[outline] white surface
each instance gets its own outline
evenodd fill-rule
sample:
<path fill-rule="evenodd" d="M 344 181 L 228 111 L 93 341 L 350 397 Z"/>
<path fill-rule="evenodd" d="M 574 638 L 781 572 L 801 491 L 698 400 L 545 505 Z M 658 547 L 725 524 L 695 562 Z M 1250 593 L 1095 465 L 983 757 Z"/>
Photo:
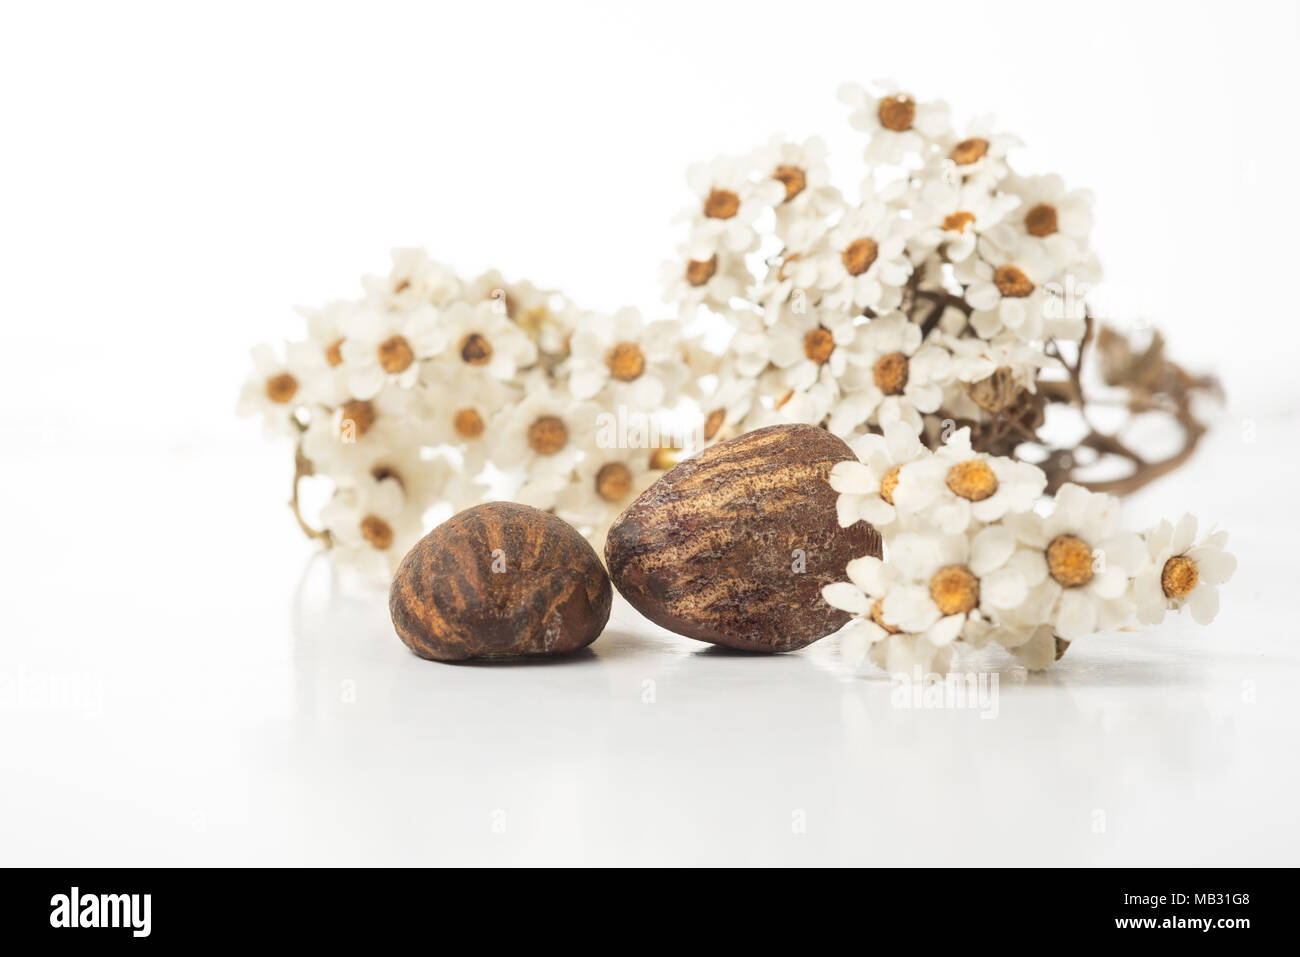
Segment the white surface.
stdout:
<path fill-rule="evenodd" d="M 1300 329 L 1288 284 L 1296 263 L 1295 5 L 1166 10 L 1162 5 L 733 5 L 642 8 L 220 5 L 207 12 L 154 5 L 7 8 L 0 16 L 0 256 L 6 290 L 0 359 L 6 534 L 0 565 L 0 864 L 678 862 L 1297 864 L 1297 812 L 1296 450 Z M 352 293 L 358 272 L 382 270 L 388 246 L 419 243 L 468 271 L 489 265 L 559 287 L 590 306 L 653 305 L 688 162 L 762 143 L 772 131 L 825 134 L 851 188 L 859 145 L 832 93 L 839 82 L 884 74 L 949 99 L 959 119 L 994 108 L 1031 144 L 1030 165 L 1094 187 L 1112 316 L 1145 316 L 1167 331 L 1175 356 L 1222 372 L 1232 401 L 1201 456 L 1130 504 L 1133 525 L 1190 508 L 1230 529 L 1241 566 L 1210 629 L 1181 624 L 1081 643 L 1048 675 L 1030 678 L 1001 658 L 998 714 L 894 709 L 888 679 L 846 673 L 833 638 L 777 659 L 734 655 L 652 629 L 621 603 L 607 632 L 587 654 L 542 666 L 443 666 L 414 659 L 392 636 L 382 597 L 339 594 L 284 510 L 290 457 L 230 415 L 249 344 L 300 331 L 287 306 Z"/>

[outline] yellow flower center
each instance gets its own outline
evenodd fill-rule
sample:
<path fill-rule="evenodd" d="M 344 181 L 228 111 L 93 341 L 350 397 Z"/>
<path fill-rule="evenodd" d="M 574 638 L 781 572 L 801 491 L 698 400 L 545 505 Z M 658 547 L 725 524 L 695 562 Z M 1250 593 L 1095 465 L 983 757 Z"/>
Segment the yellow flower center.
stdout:
<path fill-rule="evenodd" d="M 1067 534 L 1059 536 L 1048 545 L 1046 552 L 1047 563 L 1051 576 L 1063 587 L 1079 587 L 1091 581 L 1094 575 L 1093 562 L 1093 549 L 1089 544 L 1076 536 Z"/>
<path fill-rule="evenodd" d="M 410 367 L 414 360 L 414 352 L 408 340 L 400 335 L 394 335 L 380 344 L 377 349 L 378 360 L 385 372 L 392 374 L 398 374 Z"/>
<path fill-rule="evenodd" d="M 527 438 L 530 449 L 541 455 L 552 455 L 564 448 L 568 439 L 568 429 L 562 419 L 553 415 L 542 415 L 528 427 Z"/>
<path fill-rule="evenodd" d="M 489 341 L 479 333 L 475 332 L 466 335 L 462 338 L 459 349 L 462 360 L 466 363 L 475 366 L 481 366 L 490 362 L 493 353 L 493 349 Z"/>
<path fill-rule="evenodd" d="M 883 617 L 883 598 L 878 598 L 874 602 L 870 611 L 870 617 L 872 621 L 888 633 L 893 634 L 899 633 L 900 629 L 886 622 Z"/>
<path fill-rule="evenodd" d="M 901 470 L 902 464 L 893 466 L 882 478 L 879 492 L 881 499 L 892 506 L 894 503 L 894 493 L 899 483 L 899 477 Z"/>
<path fill-rule="evenodd" d="M 1038 204 L 1031 208 L 1027 213 L 1024 220 L 1027 231 L 1037 237 L 1043 237 L 1056 233 L 1058 226 L 1057 210 L 1052 206 L 1047 204 Z"/>
<path fill-rule="evenodd" d="M 729 219 L 737 214 L 740 204 L 739 196 L 730 190 L 713 189 L 709 194 L 704 203 L 704 213 L 706 217 L 720 219 Z"/>
<path fill-rule="evenodd" d="M 384 550 L 389 548 L 393 541 L 394 535 L 392 528 L 385 520 L 373 515 L 367 515 L 361 520 L 360 527 L 362 535 L 376 550 Z"/>
<path fill-rule="evenodd" d="M 469 439 L 476 438 L 482 434 L 485 428 L 485 423 L 479 412 L 471 407 L 466 407 L 456 411 L 453 416 L 453 428 L 459 436 Z"/>
<path fill-rule="evenodd" d="M 899 395 L 903 393 L 909 379 L 909 362 L 907 356 L 899 351 L 882 356 L 873 366 L 873 379 L 876 386 L 886 395 Z"/>
<path fill-rule="evenodd" d="M 803 345 L 805 354 L 808 359 L 820 365 L 828 361 L 835 347 L 832 333 L 824 328 L 819 327 L 809 331 L 805 336 Z"/>
<path fill-rule="evenodd" d="M 359 439 L 371 429 L 376 419 L 376 411 L 371 401 L 352 399 L 343 404 L 340 426 L 341 434 L 345 435 L 350 431 L 353 438 Z"/>
<path fill-rule="evenodd" d="M 341 349 L 344 339 L 340 338 L 330 344 L 325 350 L 325 354 L 328 364 L 332 367 L 337 367 L 342 364 L 343 360 Z"/>
<path fill-rule="evenodd" d="M 612 503 L 618 502 L 626 497 L 632 486 L 632 476 L 630 471 L 623 463 L 611 462 L 601 466 L 595 477 L 595 485 L 597 493 L 602 499 Z"/>
<path fill-rule="evenodd" d="M 1162 570 L 1161 579 L 1162 589 L 1167 598 L 1180 599 L 1188 595 L 1197 585 L 1199 578 L 1199 571 L 1195 561 L 1185 556 L 1174 556 L 1167 560 Z"/>
<path fill-rule="evenodd" d="M 606 356 L 606 364 L 612 378 L 624 382 L 634 381 L 643 373 L 645 366 L 645 355 L 637 344 L 629 342 L 620 342 L 610 349 Z"/>
<path fill-rule="evenodd" d="M 998 481 L 991 467 L 985 461 L 974 459 L 955 464 L 947 471 L 946 484 L 953 493 L 967 500 L 976 502 L 986 499 L 994 494 L 998 487 Z"/>
<path fill-rule="evenodd" d="M 856 276 L 866 272 L 878 257 L 879 250 L 878 245 L 874 240 L 865 237 L 854 240 L 841 252 L 841 257 L 844 267 L 849 274 Z"/>
<path fill-rule="evenodd" d="M 717 258 L 715 254 L 706 260 L 692 260 L 688 261 L 685 274 L 688 284 L 694 288 L 705 284 L 715 275 L 717 268 Z"/>
<path fill-rule="evenodd" d="M 882 126 L 892 131 L 901 132 L 911 129 L 915 115 L 915 103 L 910 97 L 904 94 L 899 94 L 881 100 L 878 109 L 878 117 Z"/>
<path fill-rule="evenodd" d="M 648 467 L 654 470 L 668 470 L 677 464 L 679 457 L 679 450 L 669 447 L 660 447 L 652 450 L 648 463 Z"/>
<path fill-rule="evenodd" d="M 986 139 L 974 137 L 960 141 L 952 150 L 951 157 L 957 165 L 971 165 L 986 155 L 990 144 Z"/>
<path fill-rule="evenodd" d="M 806 188 L 806 176 L 804 171 L 796 166 L 788 165 L 781 165 L 773 172 L 773 177 L 785 186 L 785 197 L 784 202 L 789 202 Z"/>
<path fill-rule="evenodd" d="M 1002 296 L 1012 298 L 1021 298 L 1029 296 L 1034 291 L 1034 286 L 1024 272 L 1012 265 L 1003 265 L 996 270 L 993 281 Z"/>
<path fill-rule="evenodd" d="M 293 375 L 286 372 L 272 376 L 265 381 L 264 389 L 268 399 L 277 404 L 285 404 L 291 401 L 299 389 L 297 380 Z"/>
<path fill-rule="evenodd" d="M 966 211 L 958 211 L 946 216 L 942 225 L 942 229 L 946 231 L 954 231 L 959 233 L 963 233 L 967 225 L 975 222 L 976 218 L 974 214 Z"/>
<path fill-rule="evenodd" d="M 965 565 L 951 565 L 943 567 L 931 577 L 929 587 L 931 598 L 944 616 L 971 612 L 977 605 L 979 600 L 979 582 L 975 575 Z"/>

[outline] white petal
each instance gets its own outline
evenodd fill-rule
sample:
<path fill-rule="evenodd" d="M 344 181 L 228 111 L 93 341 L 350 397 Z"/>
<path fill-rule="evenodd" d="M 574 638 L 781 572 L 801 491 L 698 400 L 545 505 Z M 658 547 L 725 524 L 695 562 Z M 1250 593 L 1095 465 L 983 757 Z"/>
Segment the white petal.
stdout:
<path fill-rule="evenodd" d="M 1009 560 L 1016 550 L 1015 536 L 1005 526 L 988 526 L 972 538 L 969 563 L 972 571 L 979 577 L 1003 566 Z"/>
<path fill-rule="evenodd" d="M 1217 588 L 1209 585 L 1203 585 L 1193 590 L 1187 601 L 1193 618 L 1198 624 L 1205 625 L 1210 624 L 1217 614 L 1219 607 L 1219 597 Z"/>
<path fill-rule="evenodd" d="M 832 468 L 829 478 L 829 483 L 834 490 L 841 493 L 864 494 L 877 491 L 878 487 L 870 470 L 860 462 L 850 461 L 843 461 L 838 463 Z"/>
<path fill-rule="evenodd" d="M 1059 602 L 1055 625 L 1056 632 L 1061 638 L 1070 641 L 1092 634 L 1095 628 L 1096 618 L 1096 608 L 1090 598 L 1083 589 L 1067 589 L 1062 593 Z"/>
<path fill-rule="evenodd" d="M 1187 554 L 1197 565 L 1199 580 L 1206 585 L 1217 585 L 1228 581 L 1235 571 L 1237 563 L 1235 556 L 1219 549 L 1209 548 L 1191 549 Z"/>
<path fill-rule="evenodd" d="M 858 615 L 863 615 L 869 612 L 871 603 L 861 590 L 847 582 L 838 582 L 824 586 L 822 590 L 822 596 L 827 603 L 836 608 Z"/>

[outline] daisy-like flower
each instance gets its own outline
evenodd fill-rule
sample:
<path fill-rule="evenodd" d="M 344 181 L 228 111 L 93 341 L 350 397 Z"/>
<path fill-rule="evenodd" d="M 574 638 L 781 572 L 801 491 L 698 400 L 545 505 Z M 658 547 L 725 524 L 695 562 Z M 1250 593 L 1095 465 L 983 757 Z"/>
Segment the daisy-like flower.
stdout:
<path fill-rule="evenodd" d="M 883 532 L 896 518 L 893 494 L 897 487 L 902 467 L 930 454 L 921 443 L 916 432 L 905 422 L 896 421 L 882 428 L 883 434 L 867 434 L 850 443 L 857 459 L 838 463 L 830 470 L 829 483 L 837 493 L 837 516 L 840 527 L 847 527 L 862 519 Z"/>
<path fill-rule="evenodd" d="M 827 227 L 820 219 L 807 218 L 793 222 L 786 230 L 785 247 L 780 254 L 769 260 L 767 273 L 762 281 L 753 285 L 748 292 L 751 300 L 761 305 L 764 326 L 770 327 L 777 324 L 789 316 L 803 314 L 821 300 L 821 291 L 817 288 L 821 273 L 821 258 L 827 249 L 826 241 Z"/>
<path fill-rule="evenodd" d="M 402 559 L 422 534 L 422 505 L 408 501 L 400 482 L 394 477 L 375 478 L 364 475 L 354 486 L 339 489 L 321 512 L 321 520 L 330 537 L 335 560 L 355 568 L 367 578 L 376 581 L 388 581 Z"/>
<path fill-rule="evenodd" d="M 376 455 L 403 444 L 413 429 L 411 415 L 413 399 L 410 390 L 384 390 L 370 399 L 349 398 L 333 407 L 317 407 L 313 409 L 308 428 L 302 438 L 302 453 L 314 464 L 316 471 L 335 476 L 353 475 L 364 471 Z"/>
<path fill-rule="evenodd" d="M 997 185 L 1008 173 L 1006 156 L 1010 149 L 1023 146 L 1023 142 L 1015 135 L 997 130 L 993 114 L 986 114 L 971 120 L 961 135 L 953 135 L 943 144 L 942 159 L 945 169 L 951 170 L 952 178 L 964 181 L 979 180 L 989 186 Z"/>
<path fill-rule="evenodd" d="M 502 381 L 512 379 L 519 370 L 527 368 L 537 361 L 538 347 L 517 324 L 510 320 L 504 308 L 498 305 L 497 300 L 487 299 L 473 306 L 459 301 L 443 312 L 441 319 L 447 343 L 446 353 L 438 361 L 447 361 L 459 369 L 477 370 L 482 374 Z"/>
<path fill-rule="evenodd" d="M 894 496 L 898 508 L 911 514 L 923 514 L 935 527 L 950 535 L 963 533 L 975 522 L 987 523 L 997 521 L 1009 513 L 1029 511 L 1045 489 L 1046 477 L 1042 470 L 1031 464 L 1004 457 L 975 452 L 970 444 L 970 428 L 958 429 L 933 455 L 905 466 L 900 472 Z"/>
<path fill-rule="evenodd" d="M 660 320 L 647 324 L 636 308 L 624 308 L 609 318 L 602 317 L 585 323 L 572 337 L 569 358 L 566 365 L 569 389 L 575 398 L 586 401 L 604 392 L 609 401 L 649 414 L 663 404 L 666 396 L 674 395 L 684 382 L 685 372 L 678 348 L 680 325 L 676 320 Z"/>
<path fill-rule="evenodd" d="M 838 436 L 847 436 L 865 422 L 883 426 L 898 421 L 906 422 L 917 434 L 922 430 L 922 413 L 934 412 L 939 407 L 948 373 L 949 354 L 940 347 L 922 344 L 921 329 L 899 312 L 872 320 L 856 330 L 854 368 L 839 381 L 844 397 L 832 413 L 828 426 Z"/>
<path fill-rule="evenodd" d="M 782 185 L 784 194 L 776 208 L 778 235 L 782 235 L 781 226 L 808 217 L 823 217 L 840 209 L 843 203 L 839 190 L 830 184 L 830 171 L 826 161 L 827 147 L 821 137 L 810 137 L 801 144 L 774 137 L 768 144 L 755 152 L 751 164 L 760 176 L 770 177 Z"/>
<path fill-rule="evenodd" d="M 975 251 L 979 236 L 1000 222 L 1017 203 L 1015 197 L 994 193 L 981 181 L 960 184 L 933 179 L 922 187 L 914 208 L 916 228 L 912 242 L 919 254 L 926 255 L 940 248 L 952 263 L 963 261 Z"/>
<path fill-rule="evenodd" d="M 679 317 L 692 318 L 701 305 L 719 309 L 726 309 L 733 298 L 740 297 L 752 280 L 742 255 L 718 250 L 704 260 L 691 259 L 688 246 L 683 245 L 678 248 L 678 257 L 664 263 L 661 271 L 666 301 L 677 304 Z"/>
<path fill-rule="evenodd" d="M 827 604 L 856 616 L 841 632 L 841 656 L 848 666 L 859 667 L 868 658 L 887 671 L 911 674 L 913 666 L 919 664 L 923 671 L 946 671 L 951 653 L 951 644 L 960 632 L 962 623 L 955 615 L 951 621 L 942 621 L 922 632 L 906 632 L 887 619 L 884 610 L 887 597 L 902 585 L 900 573 L 893 565 L 871 556 L 865 556 L 849 561 L 846 570 L 849 580 L 823 586 L 822 595 Z"/>
<path fill-rule="evenodd" d="M 505 409 L 521 397 L 518 386 L 483 376 L 475 370 L 449 364 L 437 364 L 428 370 L 427 381 L 420 391 L 418 403 L 419 438 L 431 446 L 449 446 L 462 449 L 466 457 L 467 468 L 480 468 L 493 446 L 497 419 Z"/>
<path fill-rule="evenodd" d="M 822 424 L 840 397 L 839 387 L 834 375 L 828 366 L 822 366 L 815 381 L 803 389 L 792 388 L 788 383 L 787 370 L 773 367 L 759 377 L 757 385 L 757 402 L 750 417 L 745 424 L 745 430 L 780 424 L 800 423 L 805 424 Z"/>
<path fill-rule="evenodd" d="M 851 316 L 828 309 L 811 309 L 805 313 L 792 315 L 767 333 L 770 363 L 785 371 L 786 385 L 797 391 L 807 390 L 825 370 L 836 380 L 843 375 L 850 363 L 860 364 L 865 361 L 864 342 L 857 337 L 867 327 L 855 325 Z"/>
<path fill-rule="evenodd" d="M 1005 248 L 1016 248 L 1022 244 L 1034 248 L 1052 262 L 1057 270 L 1064 270 L 1081 258 L 1087 247 L 1092 224 L 1093 193 L 1086 189 L 1067 190 L 1063 178 L 1056 174 L 1026 177 L 1013 174 L 1005 179 L 1001 185 L 1008 194 L 1020 200 L 1019 208 L 1005 222 L 993 239 Z"/>
<path fill-rule="evenodd" d="M 352 396 L 359 399 L 371 399 L 387 384 L 406 389 L 412 388 L 420 378 L 420 362 L 434 357 L 445 348 L 447 341 L 446 331 L 439 323 L 435 309 L 428 305 L 419 305 L 402 312 L 385 312 L 364 308 L 355 309 L 344 322 L 344 338 L 340 348 L 344 364 L 346 386 Z"/>
<path fill-rule="evenodd" d="M 299 410 L 309 406 L 312 400 L 304 386 L 317 378 L 322 361 L 318 352 L 306 342 L 287 345 L 284 359 L 280 358 L 271 346 L 263 344 L 251 350 L 253 369 L 243 385 L 236 409 L 238 415 L 260 417 L 267 436 L 290 435 L 300 431 L 296 417 Z"/>
<path fill-rule="evenodd" d="M 906 241 L 905 224 L 889 206 L 877 201 L 870 201 L 847 211 L 828 237 L 829 248 L 818 256 L 819 286 L 824 292 L 824 304 L 839 308 L 870 309 L 878 313 L 893 308 L 901 301 L 901 290 L 912 271 L 912 265 L 905 253 Z"/>
<path fill-rule="evenodd" d="M 523 471 L 534 489 L 542 489 L 541 499 L 553 498 L 560 486 L 551 483 L 557 478 L 565 482 L 585 449 L 593 444 L 600 407 L 592 403 L 577 400 L 566 390 L 552 387 L 542 374 L 531 374 L 524 386 L 524 399 L 508 409 L 494 422 L 493 462 L 503 469 Z M 536 500 L 525 503 L 537 505 Z"/>
<path fill-rule="evenodd" d="M 882 617 L 906 632 L 925 634 L 937 645 L 950 633 L 954 635 L 969 631 L 982 637 L 1001 614 L 1017 608 L 1028 597 L 1029 583 L 1036 573 L 1031 556 L 1021 556 L 1015 535 L 1007 528 L 996 523 L 971 534 L 943 535 L 928 531 L 905 531 L 893 537 L 889 556 L 901 579 L 882 600 Z"/>
<path fill-rule="evenodd" d="M 870 92 L 859 84 L 843 84 L 838 92 L 839 99 L 851 108 L 850 125 L 871 135 L 864 154 L 867 162 L 899 165 L 909 156 L 923 157 L 933 145 L 944 140 L 950 134 L 948 105 L 942 101 L 920 103 L 891 80 L 877 80 L 875 91 Z"/>
<path fill-rule="evenodd" d="M 754 224 L 764 209 L 776 206 L 786 196 L 786 187 L 779 181 L 768 177 L 756 181 L 751 177 L 752 167 L 749 160 L 731 157 L 719 157 L 710 163 L 693 165 L 687 171 L 687 182 L 698 197 L 698 203 L 682 215 L 693 224 L 687 252 L 691 260 L 706 261 L 720 248 L 735 253 L 745 253 L 757 248 L 758 239 Z"/>
<path fill-rule="evenodd" d="M 651 469 L 645 449 L 605 449 L 593 444 L 585 452 L 575 469 L 572 481 L 556 495 L 556 514 L 584 534 L 598 554 L 603 554 L 605 536 L 614 521 L 660 474 Z"/>
<path fill-rule="evenodd" d="M 449 267 L 429 258 L 424 249 L 400 248 L 392 250 L 393 265 L 387 277 L 367 276 L 362 281 L 368 297 L 377 309 L 402 309 L 422 305 L 442 306 L 452 301 L 461 290 L 461 282 Z"/>
<path fill-rule="evenodd" d="M 1006 523 L 1046 573 L 1041 584 L 1034 587 L 1022 608 L 1022 615 L 1052 626 L 1056 635 L 1067 641 L 1119 626 L 1129 618 L 1133 608 L 1127 598 L 1129 579 L 1141 565 L 1145 552 L 1139 535 L 1118 531 L 1119 502 L 1112 496 L 1092 492 L 1073 484 L 1065 484 L 1056 494 L 1054 511 L 1045 518 L 1029 513 L 1008 516 Z"/>
<path fill-rule="evenodd" d="M 1175 526 L 1165 519 L 1143 536 L 1148 560 L 1134 578 L 1132 587 L 1139 623 L 1159 625 L 1168 610 L 1179 611 L 1185 606 L 1189 608 L 1193 619 L 1199 624 L 1209 624 L 1217 613 L 1219 605 L 1218 586 L 1228 581 L 1236 569 L 1236 558 L 1225 550 L 1227 531 L 1212 532 L 1198 543 L 1196 539 L 1198 522 L 1194 515 L 1186 514 Z"/>
<path fill-rule="evenodd" d="M 1023 340 L 1039 339 L 1043 333 L 1045 284 L 1052 280 L 1056 273 L 1052 262 L 1037 248 L 1027 244 L 1007 249 L 990 241 L 990 236 L 982 236 L 978 244 L 978 255 L 973 255 L 956 265 L 955 276 L 965 286 L 965 300 L 975 309 L 969 324 L 981 338 L 992 339 L 1004 330 L 1009 330 Z"/>

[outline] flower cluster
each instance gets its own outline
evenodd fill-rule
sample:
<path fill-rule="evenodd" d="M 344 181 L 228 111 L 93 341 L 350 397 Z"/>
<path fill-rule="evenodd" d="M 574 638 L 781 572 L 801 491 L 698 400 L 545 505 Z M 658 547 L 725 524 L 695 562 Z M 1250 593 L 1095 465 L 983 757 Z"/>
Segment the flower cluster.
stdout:
<path fill-rule="evenodd" d="M 563 296 L 523 283 L 508 283 L 495 271 L 468 281 L 419 250 L 396 250 L 389 275 L 365 278 L 363 296 L 305 312 L 306 337 L 278 351 L 264 344 L 253 351 L 253 371 L 243 387 L 238 411 L 261 416 L 267 432 L 298 437 L 294 506 L 300 477 L 320 474 L 333 482 L 333 496 L 321 512 L 319 530 L 303 526 L 330 546 L 333 557 L 385 582 L 400 559 L 430 525 L 430 511 L 465 508 L 495 494 L 556 512 L 599 544 L 610 522 L 673 459 L 648 442 L 655 420 L 628 437 L 627 413 L 649 415 L 686 393 L 696 349 L 674 320 L 647 322 L 632 308 L 608 316 L 585 313 Z"/>
<path fill-rule="evenodd" d="M 840 90 L 853 126 L 870 135 L 864 153 L 870 169 L 852 202 L 830 183 L 825 146 L 817 137 L 798 143 L 778 139 L 744 157 L 723 157 L 688 171 L 696 199 L 684 214 L 689 233 L 676 258 L 663 266 L 668 295 L 685 318 L 706 310 L 729 323 L 734 333 L 704 415 L 718 437 L 781 421 L 819 423 L 847 439 L 900 421 L 932 438 L 945 418 L 972 426 L 978 447 L 993 448 L 1013 419 L 1020 424 L 1017 440 L 1035 437 L 1022 412 L 1034 406 L 1040 373 L 1063 343 L 1079 343 L 1085 332 L 1084 294 L 1100 273 L 1089 243 L 1091 194 L 1070 189 L 1056 176 L 1023 176 L 1013 172 L 1006 156 L 1020 141 L 985 117 L 956 132 L 943 102 L 923 102 L 888 81 L 872 92 L 852 84 Z"/>
<path fill-rule="evenodd" d="M 1236 560 L 1224 550 L 1227 532 L 1213 532 L 1197 540 L 1197 520 L 1188 514 L 1175 526 L 1166 521 L 1142 535 L 1121 530 L 1118 499 L 1068 483 L 1059 489 L 1049 514 L 1034 511 L 1046 484 L 1046 475 L 1034 465 L 974 451 L 967 428 L 956 430 L 934 452 L 924 447 L 906 423 L 895 422 L 852 443 L 859 460 L 837 463 L 830 475 L 842 527 L 865 518 L 883 534 L 887 560 L 865 555 L 848 563 L 847 580 L 824 587 L 825 601 L 856 616 L 842 635 L 845 658 L 855 665 L 867 659 L 893 673 L 946 672 L 956 642 L 979 648 L 997 642 L 1033 671 L 1047 668 L 1076 639 L 1130 622 L 1159 623 L 1167 611 L 1188 608 L 1197 623 L 1207 624 L 1218 610 L 1217 586 L 1232 577 Z"/>

